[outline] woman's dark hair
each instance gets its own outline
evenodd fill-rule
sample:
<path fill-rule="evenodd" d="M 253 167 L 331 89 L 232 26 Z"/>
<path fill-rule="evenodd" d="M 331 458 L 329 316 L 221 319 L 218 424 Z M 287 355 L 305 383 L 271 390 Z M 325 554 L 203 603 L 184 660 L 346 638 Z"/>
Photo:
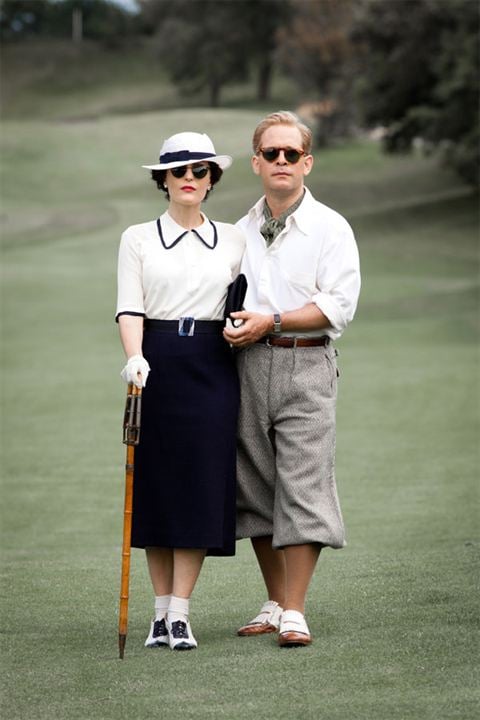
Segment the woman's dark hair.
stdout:
<path fill-rule="evenodd" d="M 165 183 L 167 170 L 151 170 L 151 179 L 156 183 L 158 189 L 163 191 L 167 200 L 171 200 Z M 210 180 L 212 187 L 206 194 L 204 200 L 207 199 L 215 184 L 218 183 L 223 174 L 223 171 L 216 163 L 210 162 L 208 164 L 210 168 Z"/>

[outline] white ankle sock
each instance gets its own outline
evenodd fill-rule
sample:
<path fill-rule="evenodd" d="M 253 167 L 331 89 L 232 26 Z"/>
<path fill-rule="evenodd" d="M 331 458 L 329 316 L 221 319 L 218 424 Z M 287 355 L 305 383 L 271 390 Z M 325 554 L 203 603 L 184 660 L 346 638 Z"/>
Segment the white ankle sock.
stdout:
<path fill-rule="evenodd" d="M 160 620 L 166 617 L 171 597 L 171 595 L 164 595 L 162 596 L 155 596 L 155 620 Z"/>
<path fill-rule="evenodd" d="M 168 619 L 170 623 L 180 620 L 184 621 L 184 622 L 188 620 L 189 610 L 189 598 L 180 598 L 173 595 L 172 594 L 168 608 Z"/>

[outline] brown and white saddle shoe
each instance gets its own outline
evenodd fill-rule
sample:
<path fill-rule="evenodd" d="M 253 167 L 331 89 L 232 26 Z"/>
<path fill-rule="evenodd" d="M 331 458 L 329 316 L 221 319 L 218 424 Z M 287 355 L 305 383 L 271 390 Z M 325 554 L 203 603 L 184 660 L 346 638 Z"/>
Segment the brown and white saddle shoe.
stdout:
<path fill-rule="evenodd" d="M 280 624 L 280 619 L 283 609 L 274 601 L 267 601 L 262 607 L 260 613 L 247 624 L 238 629 L 237 635 L 242 636 L 253 636 L 277 632 Z"/>
<path fill-rule="evenodd" d="M 278 642 L 280 647 L 299 647 L 309 645 L 312 641 L 311 635 L 303 614 L 294 610 L 287 610 L 282 613 L 279 630 Z"/>

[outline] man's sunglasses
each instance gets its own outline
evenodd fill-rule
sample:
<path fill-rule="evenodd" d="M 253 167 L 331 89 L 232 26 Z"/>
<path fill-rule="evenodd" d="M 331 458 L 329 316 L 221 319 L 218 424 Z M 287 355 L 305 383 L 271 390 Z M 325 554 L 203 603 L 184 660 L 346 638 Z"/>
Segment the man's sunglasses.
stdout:
<path fill-rule="evenodd" d="M 200 179 L 204 178 L 207 174 L 210 168 L 208 164 L 196 164 L 191 166 L 192 174 L 196 179 Z M 185 174 L 187 170 L 188 165 L 183 165 L 183 166 L 172 168 L 170 169 L 172 174 L 175 178 L 182 178 Z"/>
<path fill-rule="evenodd" d="M 259 151 L 267 162 L 274 162 L 278 157 L 282 150 L 285 158 L 288 163 L 295 164 L 297 163 L 302 155 L 305 155 L 305 151 L 292 148 L 281 148 L 269 147 L 267 148 L 260 148 Z"/>

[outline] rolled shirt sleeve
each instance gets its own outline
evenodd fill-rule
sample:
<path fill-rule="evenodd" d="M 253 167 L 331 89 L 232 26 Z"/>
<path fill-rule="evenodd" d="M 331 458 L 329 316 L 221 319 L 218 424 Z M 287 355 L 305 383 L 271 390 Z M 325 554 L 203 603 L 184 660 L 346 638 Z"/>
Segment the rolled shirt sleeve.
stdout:
<path fill-rule="evenodd" d="M 324 245 L 324 250 L 319 260 L 317 268 L 317 286 L 320 290 L 312 296 L 312 300 L 329 320 L 333 329 L 342 333 L 353 318 L 357 306 L 360 289 L 360 270 L 358 250 L 353 233 L 348 223 L 344 220 L 339 228 L 330 228 L 330 238 Z"/>
<path fill-rule="evenodd" d="M 285 227 L 268 248 L 260 231 L 264 220 L 264 198 L 260 199 L 254 207 L 237 224 L 247 237 L 247 246 L 241 269 L 246 275 L 249 283 L 245 306 L 247 310 L 265 314 L 297 310 L 313 302 L 329 320 L 331 327 L 300 333 L 307 336 L 326 334 L 334 340 L 339 338 L 353 317 L 357 306 L 360 289 L 360 268 L 359 255 L 353 231 L 346 219 L 337 212 L 314 199 L 307 188 L 304 199 L 298 208 L 287 218 Z"/>

